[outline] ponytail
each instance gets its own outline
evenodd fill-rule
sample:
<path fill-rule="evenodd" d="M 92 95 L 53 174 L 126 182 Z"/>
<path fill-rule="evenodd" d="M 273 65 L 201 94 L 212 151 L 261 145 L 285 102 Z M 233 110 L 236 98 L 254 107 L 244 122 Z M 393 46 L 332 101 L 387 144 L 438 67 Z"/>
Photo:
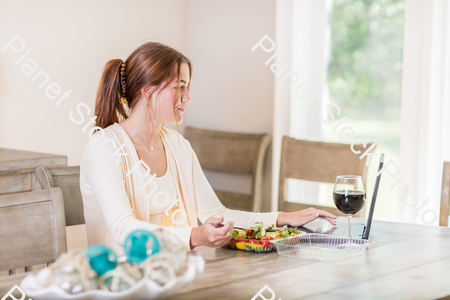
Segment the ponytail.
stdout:
<path fill-rule="evenodd" d="M 95 115 L 97 116 L 96 125 L 103 129 L 128 117 L 125 109 L 122 103 L 121 98 L 120 69 L 123 62 L 121 59 L 112 59 L 105 66 L 100 82 L 97 93 L 95 107 Z"/>

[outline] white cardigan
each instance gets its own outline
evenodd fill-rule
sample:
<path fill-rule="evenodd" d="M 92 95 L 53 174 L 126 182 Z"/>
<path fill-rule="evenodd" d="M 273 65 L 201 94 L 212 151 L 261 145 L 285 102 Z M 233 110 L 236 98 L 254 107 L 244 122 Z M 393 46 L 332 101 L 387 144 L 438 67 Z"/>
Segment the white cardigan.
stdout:
<path fill-rule="evenodd" d="M 140 164 L 137 153 L 132 141 L 120 124 L 116 123 L 96 133 L 87 144 L 82 159 L 80 169 L 80 185 L 83 201 L 88 244 L 104 244 L 114 249 L 119 256 L 123 254 L 122 246 L 128 234 L 137 229 L 145 229 L 150 231 L 160 226 L 149 223 L 150 214 L 147 193 L 153 188 L 153 184 L 144 185 L 154 172 L 149 171 L 151 175 L 145 176 L 145 168 Z M 197 227 L 197 218 L 203 223 L 210 217 L 224 217 L 224 222 L 235 220 L 235 226 L 244 226 L 262 221 L 267 226 L 276 223 L 279 212 L 261 213 L 254 213 L 227 209 L 220 202 L 206 178 L 194 152 L 189 142 L 176 131 L 169 129 L 163 128 L 161 134 L 166 150 L 168 167 L 171 169 L 180 199 L 179 207 L 187 213 L 187 221 L 180 227 L 167 227 L 168 230 L 179 236 L 188 249 L 190 245 L 190 236 L 193 227 Z M 134 171 L 127 175 L 135 166 Z"/>

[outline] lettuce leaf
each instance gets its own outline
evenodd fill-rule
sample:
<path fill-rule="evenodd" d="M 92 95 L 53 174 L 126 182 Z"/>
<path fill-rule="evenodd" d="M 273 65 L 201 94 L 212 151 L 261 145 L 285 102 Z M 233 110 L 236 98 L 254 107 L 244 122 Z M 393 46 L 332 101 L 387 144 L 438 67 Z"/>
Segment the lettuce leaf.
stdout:
<path fill-rule="evenodd" d="M 251 244 L 243 243 L 243 246 L 244 250 L 248 251 L 252 251 L 253 250 L 253 246 Z"/>
<path fill-rule="evenodd" d="M 285 227 L 281 230 L 278 230 L 276 233 L 277 237 L 279 235 L 281 235 L 281 238 L 286 238 L 290 236 L 292 234 L 298 234 L 297 227 L 293 228 L 289 228 Z"/>
<path fill-rule="evenodd" d="M 296 231 L 297 227 L 293 228 L 290 228 L 288 229 L 289 233 L 294 234 L 298 234 L 298 233 L 297 229 Z"/>

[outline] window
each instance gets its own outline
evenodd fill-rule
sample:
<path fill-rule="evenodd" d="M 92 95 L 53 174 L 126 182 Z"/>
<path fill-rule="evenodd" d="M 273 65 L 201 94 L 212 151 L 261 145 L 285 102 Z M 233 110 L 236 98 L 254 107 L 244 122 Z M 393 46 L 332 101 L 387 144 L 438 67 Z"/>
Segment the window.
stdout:
<path fill-rule="evenodd" d="M 402 59 L 404 7 L 404 0 L 335 0 L 329 8 L 328 29 L 329 33 L 325 45 L 329 51 L 324 63 L 326 67 L 326 82 L 322 99 L 325 103 L 334 102 L 341 108 L 341 116 L 347 116 L 346 125 L 355 130 L 355 136 L 369 142 L 377 142 L 376 153 L 385 153 L 386 157 L 398 162 L 399 156 Z M 287 199 L 291 201 L 298 201 L 333 206 L 332 193 L 333 184 L 319 184 L 289 179 Z M 396 220 L 398 211 L 397 199 L 393 197 L 395 193 L 389 189 L 397 179 L 384 175 L 377 199 L 377 219 Z M 367 195 L 366 205 L 370 203 L 379 156 L 372 158 L 366 183 Z M 321 123 L 321 140 L 328 142 L 341 142 L 338 134 L 332 131 L 334 124 L 328 125 Z M 291 132 L 295 132 L 300 125 L 291 122 Z M 295 118 L 295 108 L 290 117 Z"/>

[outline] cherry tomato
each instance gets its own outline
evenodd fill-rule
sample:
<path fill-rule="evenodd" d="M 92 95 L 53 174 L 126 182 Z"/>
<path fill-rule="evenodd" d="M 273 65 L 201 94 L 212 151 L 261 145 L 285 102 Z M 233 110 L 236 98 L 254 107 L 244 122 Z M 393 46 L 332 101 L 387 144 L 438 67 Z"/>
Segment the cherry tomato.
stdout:
<path fill-rule="evenodd" d="M 261 240 L 255 239 L 256 238 L 253 238 L 249 239 L 249 242 L 254 244 L 261 245 Z"/>
<path fill-rule="evenodd" d="M 262 243 L 262 244 L 264 248 L 268 248 L 273 247 L 273 244 L 269 241 L 268 240 L 263 242 Z"/>
<path fill-rule="evenodd" d="M 246 238 L 242 237 L 233 238 L 237 241 L 235 242 L 248 242 L 248 240 Z"/>

